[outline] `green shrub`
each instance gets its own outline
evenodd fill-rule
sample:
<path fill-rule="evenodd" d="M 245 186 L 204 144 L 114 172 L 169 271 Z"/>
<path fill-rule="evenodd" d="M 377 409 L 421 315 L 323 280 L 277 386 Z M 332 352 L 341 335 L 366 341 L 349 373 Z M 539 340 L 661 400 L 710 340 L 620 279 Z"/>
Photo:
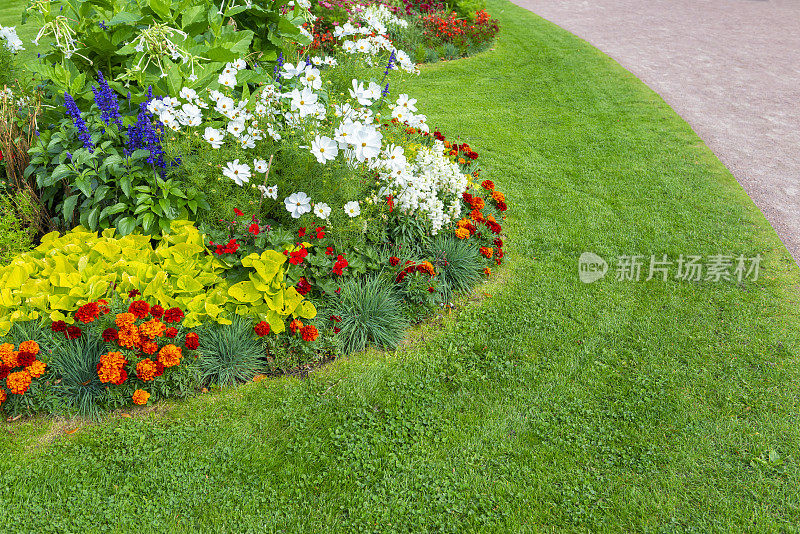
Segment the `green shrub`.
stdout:
<path fill-rule="evenodd" d="M 31 249 L 34 236 L 32 230 L 23 224 L 25 213 L 32 209 L 25 193 L 17 193 L 16 197 L 0 196 L 0 264 L 6 264 L 15 256 L 20 253 Z"/>
<path fill-rule="evenodd" d="M 224 387 L 251 380 L 264 366 L 263 358 L 265 354 L 263 344 L 254 334 L 252 321 L 237 315 L 230 325 L 223 325 L 215 324 L 201 330 L 198 362 L 201 380 L 205 385 L 214 384 Z"/>
<path fill-rule="evenodd" d="M 459 16 L 463 18 L 467 18 L 471 20 L 474 20 L 476 12 L 486 8 L 486 4 L 485 0 L 447 0 L 446 4 L 447 4 L 449 11 L 456 11 Z"/>
<path fill-rule="evenodd" d="M 335 316 L 342 319 L 335 324 L 340 330 L 336 336 L 337 344 L 343 353 L 357 352 L 365 349 L 370 343 L 383 348 L 394 348 L 401 341 L 407 322 L 400 300 L 393 287 L 393 282 L 381 276 L 372 276 L 364 278 L 353 278 L 344 283 L 339 296 L 331 299 L 324 316 Z"/>
<path fill-rule="evenodd" d="M 58 350 L 53 351 L 49 369 L 61 378 L 54 391 L 60 400 L 61 407 L 68 413 L 74 413 L 84 417 L 95 417 L 99 415 L 101 404 L 106 395 L 106 386 L 98 379 L 97 365 L 100 361 L 100 357 L 106 352 L 104 343 L 97 337 L 83 336 L 76 340 L 62 343 Z"/>
<path fill-rule="evenodd" d="M 476 247 L 465 240 L 463 241 L 451 236 L 439 236 L 434 240 L 430 252 L 438 271 L 442 286 L 442 291 L 448 300 L 455 294 L 469 291 L 481 280 L 484 267 L 484 262 L 481 258 Z"/>

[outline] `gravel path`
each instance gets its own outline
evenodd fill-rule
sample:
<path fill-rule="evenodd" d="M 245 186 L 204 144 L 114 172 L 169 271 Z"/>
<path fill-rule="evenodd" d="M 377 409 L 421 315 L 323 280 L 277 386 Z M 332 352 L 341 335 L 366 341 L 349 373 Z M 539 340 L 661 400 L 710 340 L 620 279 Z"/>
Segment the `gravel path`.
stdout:
<path fill-rule="evenodd" d="M 796 261 L 800 262 L 800 0 L 511 0 L 584 39 L 614 59 L 661 95 L 668 104 L 685 119 L 735 176 L 770 222 Z"/>

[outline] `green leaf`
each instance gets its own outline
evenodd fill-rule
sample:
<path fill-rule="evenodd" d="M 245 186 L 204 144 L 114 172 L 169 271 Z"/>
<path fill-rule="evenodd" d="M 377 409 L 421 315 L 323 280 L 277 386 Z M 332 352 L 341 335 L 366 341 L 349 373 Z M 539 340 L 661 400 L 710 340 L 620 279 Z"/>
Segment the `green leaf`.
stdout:
<path fill-rule="evenodd" d="M 123 11 L 113 16 L 106 24 L 108 26 L 112 26 L 120 24 L 129 25 L 133 25 L 138 22 L 141 18 L 141 16 L 133 13 Z"/>
<path fill-rule="evenodd" d="M 101 221 L 108 216 L 114 215 L 123 211 L 127 208 L 127 205 L 123 203 L 118 203 L 114 205 L 104 208 L 101 212 L 99 217 Z"/>
<path fill-rule="evenodd" d="M 76 194 L 66 198 L 64 201 L 62 208 L 62 214 L 63 212 L 65 222 L 71 222 L 73 218 L 75 208 L 79 199 L 79 195 Z"/>
<path fill-rule="evenodd" d="M 133 232 L 136 226 L 136 221 L 131 217 L 126 217 L 117 222 L 117 227 L 121 235 L 127 235 Z"/>
<path fill-rule="evenodd" d="M 92 195 L 91 180 L 87 172 L 82 172 L 77 178 L 74 183 L 74 186 L 78 188 L 86 197 L 91 197 Z"/>
<path fill-rule="evenodd" d="M 99 205 L 93 208 L 90 212 L 88 218 L 88 225 L 91 230 L 96 230 L 101 209 Z"/>
<path fill-rule="evenodd" d="M 149 0 L 149 7 L 160 17 L 165 20 L 170 19 L 171 11 L 171 4 L 170 0 Z"/>
<path fill-rule="evenodd" d="M 132 183 L 132 179 L 130 175 L 126 175 L 121 178 L 119 182 L 121 188 L 124 194 L 129 197 L 131 196 Z"/>

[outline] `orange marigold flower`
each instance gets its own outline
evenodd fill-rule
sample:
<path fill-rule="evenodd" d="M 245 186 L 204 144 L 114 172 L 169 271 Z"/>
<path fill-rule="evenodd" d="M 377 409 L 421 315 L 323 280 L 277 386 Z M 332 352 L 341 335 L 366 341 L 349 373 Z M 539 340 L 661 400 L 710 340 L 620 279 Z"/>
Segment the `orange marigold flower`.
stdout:
<path fill-rule="evenodd" d="M 28 340 L 30 341 L 25 341 L 20 344 L 19 349 L 20 352 L 25 352 L 33 354 L 35 357 L 40 352 L 40 348 L 37 342 L 32 340 Z"/>
<path fill-rule="evenodd" d="M 31 375 L 27 371 L 23 370 L 18 372 L 12 373 L 7 377 L 6 381 L 7 387 L 10 392 L 21 395 L 27 391 L 31 383 L 32 379 Z"/>
<path fill-rule="evenodd" d="M 0 358 L 5 365 L 12 368 L 17 366 L 17 353 L 14 349 L 14 345 L 9 343 L 5 343 L 0 346 Z"/>
<path fill-rule="evenodd" d="M 486 276 L 490 276 L 491 274 L 491 269 L 488 267 L 484 268 L 484 271 L 483 271 Z"/>
<path fill-rule="evenodd" d="M 485 206 L 485 201 L 480 197 L 473 197 L 471 201 L 470 202 L 471 207 L 474 209 L 482 210 Z"/>
<path fill-rule="evenodd" d="M 302 339 L 307 342 L 313 342 L 318 338 L 319 334 L 318 330 L 315 326 L 311 325 L 305 325 L 300 329 L 301 333 Z"/>
<path fill-rule="evenodd" d="M 141 335 L 145 336 L 151 340 L 163 335 L 167 327 L 157 319 L 152 319 L 144 323 L 139 326 L 139 331 Z"/>
<path fill-rule="evenodd" d="M 435 276 L 435 271 L 434 267 L 431 262 L 426 261 L 422 261 L 417 267 L 417 272 L 424 272 L 431 276 Z"/>
<path fill-rule="evenodd" d="M 494 251 L 492 248 L 486 247 L 480 247 L 479 252 L 487 258 L 490 259 L 492 258 Z"/>
<path fill-rule="evenodd" d="M 47 366 L 43 361 L 36 360 L 29 365 L 26 369 L 32 378 L 36 378 L 41 377 L 44 373 Z"/>
<path fill-rule="evenodd" d="M 462 239 L 462 240 L 467 238 L 471 235 L 470 234 L 469 230 L 460 227 L 455 230 L 455 234 L 457 238 Z"/>
<path fill-rule="evenodd" d="M 118 344 L 123 347 L 132 348 L 140 342 L 139 330 L 132 324 L 124 324 L 119 328 L 118 335 Z"/>
<path fill-rule="evenodd" d="M 466 162 L 466 160 L 462 157 L 458 159 L 458 163 L 462 165 L 464 165 Z"/>
<path fill-rule="evenodd" d="M 462 219 L 457 222 L 457 226 L 459 228 L 468 228 L 471 224 L 469 220 L 465 218 Z"/>
<path fill-rule="evenodd" d="M 493 215 L 489 215 L 486 219 L 488 221 L 493 223 L 497 221 Z"/>
<path fill-rule="evenodd" d="M 482 187 L 488 190 L 493 190 L 495 187 L 494 183 L 490 180 L 487 179 L 482 182 Z"/>
<path fill-rule="evenodd" d="M 132 396 L 133 402 L 138 405 L 143 405 L 147 404 L 148 400 L 149 400 L 150 394 L 144 390 L 140 389 L 137 389 Z"/>
<path fill-rule="evenodd" d="M 117 351 L 112 351 L 101 356 L 100 361 L 97 367 L 98 378 L 104 383 L 110 383 L 118 385 L 124 382 L 127 378 L 127 373 L 124 369 L 124 366 L 127 362 L 121 352 Z"/>
<path fill-rule="evenodd" d="M 0 404 L 6 400 L 6 393 L 4 389 L 0 388 Z"/>
<path fill-rule="evenodd" d="M 290 329 L 293 334 L 297 332 L 299 330 L 304 326 L 302 322 L 298 319 L 294 319 L 290 324 Z"/>
<path fill-rule="evenodd" d="M 132 313 L 121 313 L 116 316 L 115 321 L 116 326 L 120 328 L 127 325 L 131 325 L 135 322 L 136 318 Z"/>
<path fill-rule="evenodd" d="M 170 344 L 163 347 L 159 352 L 158 359 L 163 365 L 166 368 L 172 367 L 178 365 L 182 356 L 182 352 L 180 348 L 172 344 Z"/>
<path fill-rule="evenodd" d="M 475 209 L 470 212 L 470 216 L 474 221 L 479 222 L 483 220 L 484 220 L 483 213 L 479 210 Z"/>
<path fill-rule="evenodd" d="M 139 362 L 136 367 L 136 373 L 138 378 L 143 381 L 150 381 L 154 380 L 156 374 L 157 368 L 156 363 L 148 358 Z"/>
<path fill-rule="evenodd" d="M 498 191 L 493 191 L 492 195 L 492 199 L 499 203 L 500 202 L 505 202 L 505 199 L 504 194 Z"/>
<path fill-rule="evenodd" d="M 154 342 L 147 340 L 141 343 L 141 351 L 149 355 L 155 354 L 159 349 L 158 345 Z"/>

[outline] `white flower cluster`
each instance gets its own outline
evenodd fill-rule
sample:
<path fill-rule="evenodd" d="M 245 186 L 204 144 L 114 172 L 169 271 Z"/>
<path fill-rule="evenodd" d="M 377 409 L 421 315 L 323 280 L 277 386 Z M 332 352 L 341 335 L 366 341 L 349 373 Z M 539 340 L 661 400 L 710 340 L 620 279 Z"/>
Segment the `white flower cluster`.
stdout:
<path fill-rule="evenodd" d="M 359 28 L 348 22 L 336 28 L 333 35 L 339 39 L 354 36 L 361 36 L 355 40 L 345 40 L 342 44 L 343 51 L 349 54 L 360 54 L 364 56 L 363 60 L 369 65 L 373 65 L 373 58 L 383 52 L 394 53 L 395 60 L 392 69 L 401 69 L 406 72 L 419 75 L 419 69 L 406 52 L 395 48 L 392 42 L 385 36 L 386 28 L 379 20 L 373 18 L 372 22 L 367 22 L 367 26 Z"/>
<path fill-rule="evenodd" d="M 14 27 L 4 27 L 0 24 L 0 40 L 4 40 L 6 46 L 10 51 L 15 53 L 19 51 L 25 50 L 22 40 L 18 36 Z"/>
<path fill-rule="evenodd" d="M 386 34 L 386 27 L 393 26 L 404 28 L 408 27 L 408 21 L 395 16 L 385 4 L 376 3 L 367 6 L 360 14 L 359 18 L 378 33 L 382 34 Z"/>
<path fill-rule="evenodd" d="M 468 181 L 467 176 L 461 172 L 460 167 L 444 156 L 444 144 L 437 140 L 432 148 L 421 146 L 413 162 L 407 161 L 401 147 L 389 147 L 385 153 L 384 162 L 385 171 L 380 174 L 385 184 L 379 192 L 380 196 L 392 195 L 397 208 L 410 215 L 425 215 L 431 223 L 434 235 L 446 224 L 458 219 L 461 213 L 460 195 L 467 189 Z"/>

